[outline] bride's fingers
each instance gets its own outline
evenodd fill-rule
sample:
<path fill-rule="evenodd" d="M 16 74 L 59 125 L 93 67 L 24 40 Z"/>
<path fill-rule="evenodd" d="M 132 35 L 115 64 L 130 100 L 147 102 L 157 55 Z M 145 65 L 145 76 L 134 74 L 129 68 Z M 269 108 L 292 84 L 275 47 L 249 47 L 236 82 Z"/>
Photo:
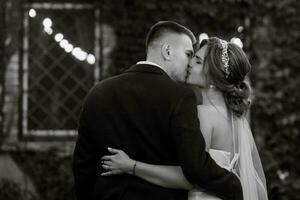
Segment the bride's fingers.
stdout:
<path fill-rule="evenodd" d="M 111 170 L 110 172 L 106 172 L 101 174 L 101 176 L 108 176 L 112 175 Z"/>
<path fill-rule="evenodd" d="M 103 156 L 101 159 L 102 161 L 105 160 L 112 160 L 113 158 L 113 156 L 111 156 L 105 155 L 107 156 Z"/>
<path fill-rule="evenodd" d="M 120 152 L 122 150 L 112 148 L 110 147 L 107 148 L 110 153 L 116 154 Z"/>
<path fill-rule="evenodd" d="M 101 163 L 105 165 L 112 166 L 113 162 L 109 161 L 102 161 Z"/>
<path fill-rule="evenodd" d="M 122 172 L 116 170 L 114 171 L 110 171 L 102 173 L 101 176 L 107 176 L 116 175 L 121 173 Z"/>
<path fill-rule="evenodd" d="M 113 169 L 112 166 L 107 165 L 103 164 L 101 165 L 103 169 L 104 168 L 106 170 L 112 170 Z"/>

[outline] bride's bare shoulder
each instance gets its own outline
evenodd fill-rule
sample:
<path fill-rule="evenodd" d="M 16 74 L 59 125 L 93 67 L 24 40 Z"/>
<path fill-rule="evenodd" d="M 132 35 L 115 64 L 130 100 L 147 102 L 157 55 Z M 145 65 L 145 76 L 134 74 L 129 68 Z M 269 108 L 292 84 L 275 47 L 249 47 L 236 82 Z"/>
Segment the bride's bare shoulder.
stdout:
<path fill-rule="evenodd" d="M 225 122 L 226 122 L 228 117 L 227 115 L 227 111 L 221 107 L 212 106 L 210 105 L 200 105 L 196 108 L 198 109 L 198 114 L 199 118 L 203 120 L 207 120 L 211 121 L 211 120 L 216 123 Z"/>
<path fill-rule="evenodd" d="M 210 122 L 208 123 L 210 123 L 216 119 L 217 115 L 217 114 L 215 110 L 212 106 L 206 105 L 200 105 L 197 107 L 198 113 L 198 117 L 200 121 Z"/>
<path fill-rule="evenodd" d="M 218 113 L 217 109 L 213 106 L 209 105 L 199 105 L 197 106 L 198 112 L 198 113 L 209 114 L 216 114 Z"/>

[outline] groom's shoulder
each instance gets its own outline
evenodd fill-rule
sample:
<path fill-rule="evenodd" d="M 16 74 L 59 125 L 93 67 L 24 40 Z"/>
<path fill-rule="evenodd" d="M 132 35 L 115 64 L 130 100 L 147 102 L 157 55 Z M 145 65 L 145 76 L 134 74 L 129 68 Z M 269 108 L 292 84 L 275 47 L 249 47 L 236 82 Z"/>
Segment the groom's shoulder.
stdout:
<path fill-rule="evenodd" d="M 152 84 L 149 84 L 153 86 L 148 89 L 153 90 L 154 87 L 162 91 L 160 92 L 166 91 L 169 95 L 174 94 L 171 96 L 176 95 L 182 95 L 188 93 L 193 93 L 192 88 L 182 83 L 177 82 L 166 76 L 151 76 L 151 79 L 146 80 L 148 81 L 151 80 Z M 119 90 L 120 89 L 125 85 L 127 89 L 128 84 L 133 86 L 131 87 L 138 87 L 136 86 L 143 84 L 139 81 L 145 81 L 133 76 L 128 76 L 128 73 L 121 73 L 123 74 L 116 75 L 105 79 L 100 81 L 96 84 L 95 84 L 91 90 L 106 90 L 106 89 L 110 90 L 114 88 Z"/>
<path fill-rule="evenodd" d="M 173 81 L 172 81 L 170 82 L 169 83 L 169 87 L 175 90 L 179 93 L 183 93 L 192 92 L 191 86 L 190 88 L 187 84 L 186 86 L 186 84 Z"/>
<path fill-rule="evenodd" d="M 98 82 L 93 86 L 90 89 L 87 95 L 87 97 L 89 97 L 97 95 L 103 93 L 103 92 L 106 93 L 110 91 L 118 85 L 117 79 L 118 75 L 116 76 L 110 77 L 102 80 Z"/>
<path fill-rule="evenodd" d="M 104 79 L 96 83 L 94 87 L 95 88 L 106 86 L 113 85 L 118 83 L 120 79 L 120 77 L 122 74 L 118 75 L 115 75 Z"/>
<path fill-rule="evenodd" d="M 170 81 L 172 82 L 168 82 L 165 86 L 166 88 L 164 89 L 165 93 L 164 96 L 168 96 L 168 97 L 173 99 L 174 101 L 179 100 L 183 98 L 188 96 L 192 96 L 196 98 L 195 95 L 195 94 L 191 88 L 191 87 L 182 83 L 174 82 L 176 81 Z M 161 87 L 163 87 L 162 85 Z"/>

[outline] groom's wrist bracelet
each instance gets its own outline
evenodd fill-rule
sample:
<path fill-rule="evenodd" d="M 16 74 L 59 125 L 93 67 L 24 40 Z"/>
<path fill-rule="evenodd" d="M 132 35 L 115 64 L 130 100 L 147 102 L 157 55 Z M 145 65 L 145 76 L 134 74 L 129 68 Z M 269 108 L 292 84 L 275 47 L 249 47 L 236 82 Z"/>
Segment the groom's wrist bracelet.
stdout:
<path fill-rule="evenodd" d="M 135 175 L 135 172 L 137 161 L 135 161 L 132 172 L 133 175 Z"/>

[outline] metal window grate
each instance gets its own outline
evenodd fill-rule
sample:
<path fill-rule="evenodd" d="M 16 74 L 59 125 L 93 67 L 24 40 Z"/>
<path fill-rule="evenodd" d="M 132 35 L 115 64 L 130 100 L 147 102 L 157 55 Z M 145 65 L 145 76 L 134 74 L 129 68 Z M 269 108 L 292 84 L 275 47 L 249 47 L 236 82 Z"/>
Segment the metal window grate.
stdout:
<path fill-rule="evenodd" d="M 22 69 L 23 73 L 22 94 L 22 131 L 24 136 L 64 136 L 75 135 L 77 126 L 77 122 L 80 111 L 81 104 L 88 91 L 98 79 L 99 75 L 98 56 L 99 46 L 99 27 L 97 18 L 99 15 L 99 10 L 93 9 L 93 6 L 86 4 L 67 4 L 35 3 L 26 6 L 24 22 L 23 57 Z M 95 64 L 91 64 L 84 60 L 82 61 L 74 57 L 71 52 L 67 53 L 54 38 L 57 33 L 62 33 L 65 39 L 75 47 L 79 47 L 84 51 L 91 54 L 95 54 L 96 60 Z M 43 23 L 44 18 L 50 18 L 52 22 L 51 30 L 51 34 L 45 30 Z M 34 18 L 28 17 L 28 13 L 33 7 L 37 13 Z"/>

